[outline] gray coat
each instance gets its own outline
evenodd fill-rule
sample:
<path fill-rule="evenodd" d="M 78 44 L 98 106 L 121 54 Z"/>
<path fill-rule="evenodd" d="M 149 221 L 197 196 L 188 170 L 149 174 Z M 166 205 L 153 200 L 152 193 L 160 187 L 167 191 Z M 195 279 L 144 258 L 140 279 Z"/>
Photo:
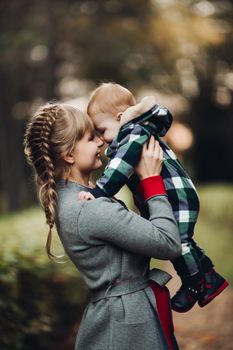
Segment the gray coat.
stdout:
<path fill-rule="evenodd" d="M 172 277 L 165 272 L 155 269 L 150 272 L 149 267 L 150 258 L 165 259 L 175 259 L 181 254 L 181 245 L 177 226 L 173 216 L 171 208 L 166 196 L 157 196 L 148 200 L 148 204 L 150 215 L 149 221 L 126 209 L 117 200 L 106 198 L 100 198 L 90 201 L 78 201 L 78 195 L 79 191 L 89 191 L 87 188 L 70 181 L 66 186 L 64 180 L 60 180 L 57 184 L 58 198 L 58 212 L 57 229 L 65 250 L 82 275 L 87 285 L 93 293 L 91 300 L 84 312 L 80 328 L 76 339 L 75 350 L 165 350 L 169 349 L 158 319 L 154 295 L 148 284 L 148 278 L 153 279 L 162 286 Z"/>

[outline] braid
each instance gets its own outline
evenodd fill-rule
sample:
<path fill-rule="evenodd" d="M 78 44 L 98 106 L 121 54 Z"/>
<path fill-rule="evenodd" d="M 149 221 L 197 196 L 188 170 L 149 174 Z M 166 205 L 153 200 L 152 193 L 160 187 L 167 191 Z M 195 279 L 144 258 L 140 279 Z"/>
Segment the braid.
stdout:
<path fill-rule="evenodd" d="M 93 124 L 89 117 L 74 106 L 62 103 L 50 104 L 42 106 L 38 112 L 31 119 L 27 125 L 24 138 L 24 151 L 27 159 L 34 169 L 39 199 L 46 216 L 46 222 L 49 227 L 48 235 L 46 245 L 46 250 L 49 258 L 56 261 L 54 258 L 60 258 L 65 255 L 56 256 L 50 252 L 52 237 L 52 230 L 56 221 L 60 221 L 57 215 L 57 203 L 56 180 L 65 176 L 71 172 L 71 165 L 64 160 L 63 154 L 70 154 L 75 146 L 84 136 L 87 131 L 93 131 Z M 56 262 L 65 262 L 58 260 Z"/>
<path fill-rule="evenodd" d="M 33 165 L 36 175 L 36 182 L 38 187 L 39 199 L 46 216 L 46 222 L 49 227 L 48 235 L 46 245 L 46 250 L 49 258 L 53 260 L 53 258 L 60 258 L 63 256 L 56 256 L 51 252 L 52 230 L 56 220 L 57 212 L 57 197 L 55 177 L 55 170 L 51 152 L 51 135 L 59 108 L 57 105 L 45 107 L 41 112 L 34 117 L 27 127 L 24 140 L 25 152 L 29 162 Z"/>

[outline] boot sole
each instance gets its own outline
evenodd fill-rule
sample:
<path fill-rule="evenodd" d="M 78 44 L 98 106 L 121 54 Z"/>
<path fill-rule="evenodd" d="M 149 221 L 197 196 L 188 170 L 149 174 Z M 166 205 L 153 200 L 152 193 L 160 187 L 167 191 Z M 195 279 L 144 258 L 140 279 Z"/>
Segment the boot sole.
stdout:
<path fill-rule="evenodd" d="M 206 306 L 209 303 L 224 290 L 229 284 L 227 281 L 224 281 L 224 282 L 215 293 L 210 296 L 205 302 L 198 302 L 199 306 L 202 307 Z"/>
<path fill-rule="evenodd" d="M 190 307 L 186 308 L 187 309 L 182 309 L 176 308 L 172 306 L 171 305 L 172 310 L 179 313 L 183 313 L 187 312 L 193 308 L 196 303 L 195 301 L 195 304 Z"/>

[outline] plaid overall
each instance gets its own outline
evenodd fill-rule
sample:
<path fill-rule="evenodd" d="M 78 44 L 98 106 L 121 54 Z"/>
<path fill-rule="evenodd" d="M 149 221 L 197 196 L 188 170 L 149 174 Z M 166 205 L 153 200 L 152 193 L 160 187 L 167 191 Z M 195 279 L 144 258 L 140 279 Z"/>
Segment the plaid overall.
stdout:
<path fill-rule="evenodd" d="M 97 182 L 97 186 L 93 193 L 96 197 L 101 196 L 106 196 L 110 197 L 115 195 L 123 185 L 127 184 L 134 194 L 139 207 L 142 206 L 142 200 L 135 191 L 139 180 L 134 172 L 134 167 L 138 162 L 140 158 L 143 145 L 153 134 L 156 137 L 163 151 L 163 165 L 161 173 L 169 200 L 172 207 L 173 213 L 178 225 L 183 249 L 182 256 L 182 264 L 185 264 L 184 274 L 189 275 L 193 275 L 199 271 L 200 265 L 197 261 L 197 255 L 200 260 L 205 257 L 204 250 L 198 247 L 193 239 L 194 227 L 198 217 L 199 211 L 199 200 L 197 192 L 194 185 L 188 175 L 172 150 L 161 140 L 160 136 L 164 136 L 171 125 L 173 119 L 171 113 L 165 108 L 156 105 L 147 112 L 122 126 L 117 136 L 108 147 L 106 154 L 110 159 L 101 177 Z M 173 264 L 176 269 L 176 262 L 174 259 Z"/>

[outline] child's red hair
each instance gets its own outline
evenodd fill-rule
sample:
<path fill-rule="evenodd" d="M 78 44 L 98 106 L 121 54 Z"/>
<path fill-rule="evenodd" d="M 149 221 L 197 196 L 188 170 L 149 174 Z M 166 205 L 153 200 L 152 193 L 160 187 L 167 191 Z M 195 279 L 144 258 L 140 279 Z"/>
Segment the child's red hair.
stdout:
<path fill-rule="evenodd" d="M 102 113 L 108 113 L 114 115 L 121 111 L 123 111 L 129 107 L 136 104 L 136 101 L 132 93 L 128 89 L 124 87 L 119 84 L 112 82 L 107 83 L 103 83 L 98 86 L 92 93 L 88 104 L 87 111 L 88 114 L 91 118 L 97 114 Z"/>

